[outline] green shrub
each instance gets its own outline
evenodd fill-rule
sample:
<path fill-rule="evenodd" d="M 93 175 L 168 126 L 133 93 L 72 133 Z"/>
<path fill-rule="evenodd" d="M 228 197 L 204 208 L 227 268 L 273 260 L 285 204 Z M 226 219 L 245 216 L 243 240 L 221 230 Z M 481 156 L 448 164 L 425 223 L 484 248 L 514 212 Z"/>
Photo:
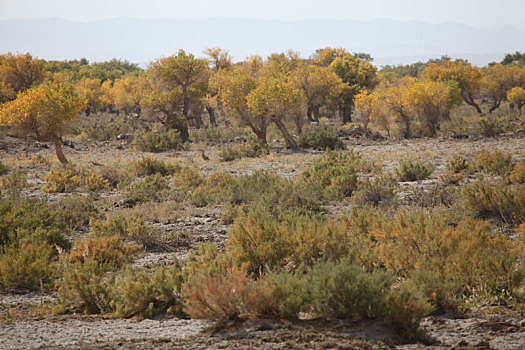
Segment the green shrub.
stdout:
<path fill-rule="evenodd" d="M 136 132 L 134 137 L 133 144 L 137 150 L 145 152 L 151 152 L 155 153 L 168 151 L 171 150 L 175 151 L 179 151 L 184 149 L 184 145 L 180 136 L 179 132 L 175 130 L 171 130 L 166 132 L 147 132 L 142 134 L 138 131 Z"/>
<path fill-rule="evenodd" d="M 4 175 L 8 173 L 9 173 L 10 169 L 9 167 L 0 161 L 0 176 Z"/>
<path fill-rule="evenodd" d="M 166 240 L 161 233 L 151 227 L 150 225 L 146 224 L 143 218 L 139 216 L 126 216 L 115 214 L 110 216 L 104 221 L 90 220 L 91 234 L 96 237 L 107 237 L 118 236 L 123 239 L 133 241 L 141 245 L 147 249 L 157 249 L 161 248 L 167 244 Z"/>
<path fill-rule="evenodd" d="M 485 182 L 480 182 L 465 187 L 462 193 L 462 199 L 466 210 L 476 217 L 484 219 L 494 219 L 498 218 L 509 223 L 519 223 L 525 221 L 525 185 L 520 184 L 512 186 L 508 186 L 501 183 L 493 184 Z"/>
<path fill-rule="evenodd" d="M 56 205 L 57 211 L 57 222 L 66 224 L 71 229 L 81 229 L 88 226 L 90 218 L 98 216 L 98 212 L 91 197 L 78 194 L 74 194 L 63 199 Z"/>
<path fill-rule="evenodd" d="M 347 154 L 333 152 L 328 150 L 323 157 L 317 158 L 311 167 L 304 170 L 301 174 L 301 181 L 314 189 L 328 198 L 339 199 L 351 196 L 357 187 L 357 173 L 360 169 L 361 159 L 358 153 L 351 152 Z"/>
<path fill-rule="evenodd" d="M 499 151 L 489 152 L 485 151 L 478 154 L 476 161 L 476 165 L 477 169 L 485 173 L 497 175 L 504 176 L 511 172 L 514 166 L 514 163 L 511 155 Z"/>
<path fill-rule="evenodd" d="M 5 190 L 12 194 L 17 194 L 24 188 L 29 186 L 27 179 L 27 173 L 23 170 L 19 168 L 15 168 L 8 173 L 0 176 L 0 187 Z"/>
<path fill-rule="evenodd" d="M 92 172 L 90 173 L 85 175 L 84 182 L 86 190 L 92 192 L 97 192 L 109 189 L 110 185 L 108 180 L 103 177 L 99 172 Z"/>
<path fill-rule="evenodd" d="M 78 170 L 73 167 L 69 166 L 64 166 L 54 170 L 52 169 L 46 177 L 45 179 L 46 183 L 42 188 L 42 192 L 49 193 L 64 193 L 71 192 L 82 185 L 82 174 Z"/>
<path fill-rule="evenodd" d="M 136 171 L 137 175 L 141 176 L 145 176 L 150 175 L 159 174 L 163 176 L 172 175 L 176 172 L 176 167 L 172 165 L 167 164 L 163 161 L 148 157 L 143 156 L 140 160 L 136 161 L 133 165 L 134 170 Z"/>
<path fill-rule="evenodd" d="M 330 128 L 324 125 L 321 125 L 308 128 L 300 135 L 297 141 L 299 148 L 309 148 L 323 151 L 327 149 L 334 150 L 341 150 L 346 149 L 346 145 L 342 141 Z"/>
<path fill-rule="evenodd" d="M 454 173 L 461 173 L 466 172 L 468 173 L 471 168 L 471 163 L 467 158 L 460 156 L 456 156 L 455 158 L 449 161 L 446 165 L 448 171 Z"/>
<path fill-rule="evenodd" d="M 94 125 L 89 125 L 82 128 L 81 134 L 84 138 L 89 139 L 101 141 L 114 140 L 119 135 L 130 131 L 130 128 L 123 127 L 125 125 L 113 122 L 108 123 L 102 123 Z"/>
<path fill-rule="evenodd" d="M 488 119 L 483 119 L 479 121 L 478 128 L 480 133 L 485 137 L 495 137 L 504 131 L 503 130 L 502 125 L 496 120 L 490 119 L 486 118 Z"/>
<path fill-rule="evenodd" d="M 411 181 L 418 181 L 427 179 L 434 171 L 433 167 L 426 166 L 424 163 L 417 161 L 399 161 L 399 167 L 395 169 L 396 176 L 398 181 L 402 182 Z"/>
<path fill-rule="evenodd" d="M 183 166 L 176 170 L 173 176 L 173 183 L 176 188 L 184 192 L 188 192 L 195 189 L 204 182 L 204 178 L 200 174 L 197 169 Z"/>
<path fill-rule="evenodd" d="M 181 266 L 176 260 L 170 268 L 159 267 L 152 272 L 142 271 L 137 271 L 132 268 L 126 269 L 125 273 L 120 274 L 116 277 L 114 285 L 111 286 L 111 296 L 115 309 L 114 316 L 119 317 L 126 317 L 140 316 L 149 318 L 154 316 L 159 313 L 174 313 L 181 314 L 183 305 L 181 296 L 183 284 L 186 281 Z"/>
<path fill-rule="evenodd" d="M 155 174 L 147 176 L 143 179 L 129 185 L 126 190 L 124 194 L 126 198 L 133 203 L 142 203 L 152 201 L 160 201 L 167 196 L 167 193 L 170 188 L 168 181 L 159 174 Z"/>
<path fill-rule="evenodd" d="M 51 285 L 56 275 L 57 267 L 56 268 L 57 257 L 55 249 L 47 243 L 25 243 L 21 244 L 13 243 L 1 249 L 0 250 L 0 289 L 17 290 L 34 290 L 48 289 Z"/>
<path fill-rule="evenodd" d="M 398 185 L 396 181 L 390 176 L 384 176 L 382 177 L 376 177 L 371 180 L 367 177 L 359 182 L 357 189 L 353 196 L 355 203 L 359 206 L 363 206 L 370 205 L 376 207 L 378 206 L 392 203 L 395 197 L 395 190 Z"/>
<path fill-rule="evenodd" d="M 229 146 L 222 149 L 218 156 L 220 160 L 224 162 L 228 162 L 232 161 L 236 159 L 249 158 L 256 158 L 265 155 L 269 154 L 270 150 L 269 146 L 267 144 L 263 144 L 259 141 L 252 137 L 253 138 L 249 138 L 247 142 L 233 146 Z"/>

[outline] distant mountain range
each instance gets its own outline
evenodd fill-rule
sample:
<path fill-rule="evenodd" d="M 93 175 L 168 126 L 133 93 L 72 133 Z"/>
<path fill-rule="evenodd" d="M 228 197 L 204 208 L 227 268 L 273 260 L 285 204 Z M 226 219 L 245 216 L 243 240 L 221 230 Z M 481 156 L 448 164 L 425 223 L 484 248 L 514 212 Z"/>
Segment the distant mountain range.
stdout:
<path fill-rule="evenodd" d="M 388 19 L 378 19 L 367 21 L 314 19 L 297 21 L 216 18 L 205 20 L 150 19 L 120 18 L 88 22 L 78 22 L 55 18 L 45 19 L 17 19 L 0 21 L 0 52 L 27 52 L 44 59 L 71 59 L 84 57 L 92 61 L 101 61 L 113 58 L 125 59 L 144 66 L 153 59 L 175 53 L 181 48 L 200 56 L 205 47 L 218 46 L 229 50 L 236 60 L 242 60 L 245 56 L 255 54 L 266 55 L 291 49 L 300 52 L 303 57 L 307 57 L 317 49 L 328 46 L 345 48 L 351 52 L 365 52 L 371 54 L 376 65 L 408 63 L 446 55 L 465 58 L 477 65 L 481 66 L 493 61 L 500 61 L 505 54 L 525 49 L 525 32 L 509 26 L 499 30 L 485 30 L 459 23 L 448 23 L 432 24 L 416 21 L 400 21 Z"/>

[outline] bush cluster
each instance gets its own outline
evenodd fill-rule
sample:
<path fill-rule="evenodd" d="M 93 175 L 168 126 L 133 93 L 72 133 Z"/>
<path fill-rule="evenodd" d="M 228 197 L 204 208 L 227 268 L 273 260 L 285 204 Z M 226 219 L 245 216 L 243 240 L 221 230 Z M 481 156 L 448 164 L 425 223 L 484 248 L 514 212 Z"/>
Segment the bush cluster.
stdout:
<path fill-rule="evenodd" d="M 299 137 L 297 141 L 298 146 L 302 148 L 309 148 L 323 151 L 328 149 L 333 150 L 342 150 L 346 149 L 346 146 L 333 130 L 331 130 L 328 126 L 324 125 L 310 127 L 303 131 L 303 132 Z"/>
<path fill-rule="evenodd" d="M 263 156 L 269 154 L 270 150 L 268 144 L 263 144 L 259 141 L 254 138 L 249 138 L 247 142 L 223 148 L 219 154 L 219 159 L 224 162 L 229 162 L 237 159 L 248 158 L 255 158 Z"/>
<path fill-rule="evenodd" d="M 419 181 L 427 179 L 433 172 L 434 168 L 423 163 L 418 161 L 399 161 L 399 167 L 395 169 L 396 176 L 398 181 L 402 182 L 413 181 Z"/>
<path fill-rule="evenodd" d="M 138 131 L 136 132 L 133 140 L 133 144 L 137 150 L 144 152 L 150 152 L 155 153 L 169 151 L 178 151 L 183 150 L 185 146 L 177 130 L 172 130 L 164 132 L 151 132 L 141 133 Z"/>

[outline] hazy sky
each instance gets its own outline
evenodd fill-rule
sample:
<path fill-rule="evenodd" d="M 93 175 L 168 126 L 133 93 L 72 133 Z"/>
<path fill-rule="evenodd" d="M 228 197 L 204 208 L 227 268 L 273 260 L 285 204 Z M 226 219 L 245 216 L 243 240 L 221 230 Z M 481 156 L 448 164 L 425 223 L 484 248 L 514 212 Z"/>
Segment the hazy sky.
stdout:
<path fill-rule="evenodd" d="M 491 28 L 509 25 L 525 30 L 525 0 L 263 0 L 100 0 L 0 0 L 0 19 L 61 17 L 66 19 L 86 21 L 119 17 L 129 17 L 150 18 L 165 17 L 181 19 L 219 17 L 230 17 L 294 20 L 312 18 L 367 20 L 379 17 L 406 20 L 419 20 L 432 23 L 451 21 L 467 23 L 478 27 Z"/>

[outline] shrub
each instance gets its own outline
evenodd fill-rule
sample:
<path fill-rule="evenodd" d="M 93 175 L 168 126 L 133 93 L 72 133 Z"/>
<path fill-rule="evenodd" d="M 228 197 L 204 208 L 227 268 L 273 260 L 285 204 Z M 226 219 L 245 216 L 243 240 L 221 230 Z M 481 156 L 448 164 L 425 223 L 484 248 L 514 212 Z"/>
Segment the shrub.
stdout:
<path fill-rule="evenodd" d="M 16 193 L 22 189 L 28 187 L 29 185 L 27 181 L 27 173 L 23 170 L 19 168 L 16 168 L 6 174 L 0 176 L 0 184 L 2 189 L 10 191 Z"/>
<path fill-rule="evenodd" d="M 525 185 L 519 185 L 509 186 L 500 183 L 496 184 L 492 184 L 485 182 L 479 182 L 471 185 L 465 188 L 462 193 L 462 198 L 465 208 L 477 218 L 488 219 L 493 219 L 498 218 L 506 222 L 513 223 L 517 223 L 525 221 Z"/>
<path fill-rule="evenodd" d="M 138 181 L 128 186 L 125 192 L 125 195 L 131 203 L 140 203 L 152 201 L 160 201 L 165 198 L 170 187 L 168 181 L 159 174 L 153 174 L 145 177 L 142 181 Z"/>
<path fill-rule="evenodd" d="M 324 125 L 319 125 L 319 126 L 308 128 L 300 135 L 297 142 L 299 147 L 304 148 L 309 148 L 323 151 L 327 149 L 334 150 L 341 150 L 346 149 L 346 145 L 342 141 L 330 128 Z"/>
<path fill-rule="evenodd" d="M 105 221 L 90 220 L 91 234 L 96 237 L 107 237 L 118 236 L 126 240 L 131 240 L 139 244 L 148 249 L 157 249 L 161 248 L 166 244 L 166 240 L 162 237 L 161 233 L 146 224 L 143 218 L 139 216 L 124 216 L 117 214 L 109 216 Z"/>
<path fill-rule="evenodd" d="M 51 170 L 45 179 L 46 183 L 42 188 L 42 191 L 46 193 L 62 193 L 71 192 L 82 185 L 82 177 L 80 173 L 74 168 L 70 166 L 65 166 L 55 170 Z"/>
<path fill-rule="evenodd" d="M 142 134 L 138 131 L 136 132 L 134 137 L 133 144 L 137 150 L 145 152 L 154 152 L 152 153 L 164 152 L 170 150 L 179 151 L 184 149 L 184 145 L 180 136 L 179 132 L 175 130 L 171 130 L 166 132 L 147 132 Z"/>
<path fill-rule="evenodd" d="M 457 192 L 454 188 L 445 186 L 439 184 L 435 184 L 427 188 L 413 188 L 407 197 L 409 204 L 416 205 L 425 208 L 429 208 L 439 206 L 443 206 L 450 207 L 455 204 L 458 198 Z"/>
<path fill-rule="evenodd" d="M 173 175 L 176 170 L 175 166 L 167 164 L 163 161 L 148 157 L 143 156 L 140 160 L 136 161 L 133 165 L 134 170 L 136 171 L 137 175 L 141 176 L 145 176 L 150 175 L 159 174 L 163 176 L 169 175 Z"/>
<path fill-rule="evenodd" d="M 99 171 L 100 175 L 106 180 L 108 181 L 110 187 L 117 187 L 121 188 L 130 184 L 135 178 L 135 174 L 130 171 L 128 164 L 121 164 L 117 161 L 116 163 L 109 165 L 103 166 Z"/>
<path fill-rule="evenodd" d="M 433 173 L 434 169 L 431 167 L 427 166 L 421 162 L 417 161 L 399 161 L 399 167 L 395 169 L 396 176 L 398 181 L 402 182 L 411 181 L 418 181 L 426 179 Z"/>
<path fill-rule="evenodd" d="M 27 290 L 34 290 L 47 289 L 51 286 L 56 274 L 56 260 L 57 262 L 56 252 L 53 247 L 46 243 L 24 243 L 22 244 L 12 243 L 0 251 L 0 289 Z"/>
<path fill-rule="evenodd" d="M 478 124 L 479 132 L 485 137 L 495 137 L 499 135 L 499 134 L 503 132 L 503 129 L 501 125 L 497 120 L 489 119 L 483 119 L 479 121 L 479 126 Z"/>
<path fill-rule="evenodd" d="M 269 154 L 270 150 L 269 146 L 267 144 L 263 144 L 259 141 L 254 138 L 249 138 L 248 142 L 229 147 L 230 146 L 223 148 L 219 154 L 219 158 L 221 161 L 228 162 L 232 161 L 236 159 L 249 158 L 256 158 L 265 155 Z"/>
<path fill-rule="evenodd" d="M 454 173 L 458 173 L 469 172 L 469 171 L 471 167 L 470 161 L 466 158 L 461 156 L 456 156 L 456 157 L 448 162 L 446 166 L 448 171 Z"/>
<path fill-rule="evenodd" d="M 193 318 L 206 318 L 216 320 L 224 320 L 235 319 L 248 314 L 253 314 L 255 310 L 254 306 L 257 301 L 257 282 L 246 276 L 245 271 L 237 270 L 232 273 L 227 275 L 219 274 L 215 274 L 211 276 L 201 275 L 196 276 L 191 279 L 186 286 L 184 292 L 187 302 L 187 304 L 184 310 Z"/>
<path fill-rule="evenodd" d="M 485 151 L 478 154 L 476 161 L 476 165 L 477 169 L 485 173 L 497 175 L 504 176 L 512 171 L 514 164 L 511 154 L 506 154 L 500 151 L 489 152 Z"/>
<path fill-rule="evenodd" d="M 395 197 L 395 193 L 394 192 L 398 184 L 391 176 L 387 176 L 385 177 L 377 177 L 371 180 L 368 177 L 362 180 L 358 184 L 357 191 L 353 194 L 354 202 L 359 206 L 369 205 L 377 207 L 383 204 L 391 204 Z"/>
<path fill-rule="evenodd" d="M 101 141 L 114 140 L 119 135 L 130 131 L 130 128 L 124 128 L 125 124 L 121 124 L 113 122 L 107 123 L 102 123 L 94 125 L 89 125 L 82 128 L 81 134 L 84 138 Z"/>
<path fill-rule="evenodd" d="M 50 209 L 46 202 L 31 200 L 19 200 L 10 200 L 0 201 L 0 289 L 5 288 L 19 290 L 36 290 L 50 287 L 55 276 L 55 265 L 58 253 L 57 247 L 61 249 L 68 249 L 70 244 L 64 233 L 69 232 L 64 224 L 57 222 L 56 218 L 57 214 Z"/>
<path fill-rule="evenodd" d="M 0 176 L 4 175 L 8 173 L 9 173 L 10 169 L 9 167 L 0 161 Z"/>
<path fill-rule="evenodd" d="M 184 192 L 190 191 L 196 188 L 204 182 L 204 178 L 200 174 L 197 169 L 188 167 L 180 167 L 173 176 L 173 182 L 176 188 Z"/>
<path fill-rule="evenodd" d="M 90 174 L 86 176 L 84 180 L 85 186 L 87 191 L 94 192 L 96 192 L 106 190 L 110 187 L 109 182 L 108 180 L 103 177 L 100 173 L 96 172 L 91 172 Z"/>
<path fill-rule="evenodd" d="M 328 150 L 324 156 L 315 160 L 313 166 L 304 170 L 301 175 L 301 181 L 328 197 L 338 199 L 351 196 L 353 192 L 357 187 L 357 174 L 361 161 L 359 154 L 351 152 L 345 156 L 343 153 L 335 153 Z"/>
<path fill-rule="evenodd" d="M 71 229 L 81 229 L 87 227 L 88 224 L 91 217 L 96 217 L 98 213 L 92 198 L 78 194 L 74 194 L 61 200 L 56 207 L 57 209 L 57 222 L 66 224 Z"/>
<path fill-rule="evenodd" d="M 159 267 L 152 272 L 142 271 L 138 272 L 129 267 L 124 273 L 117 276 L 114 285 L 111 286 L 111 296 L 115 309 L 114 316 L 121 317 L 126 317 L 140 316 L 149 318 L 154 316 L 159 313 L 181 313 L 183 304 L 182 301 L 182 288 L 185 278 L 180 264 L 176 260 L 170 268 Z"/>
<path fill-rule="evenodd" d="M 510 292 L 519 286 L 520 281 L 515 278 L 516 271 L 523 253 L 519 245 L 502 236 L 493 234 L 489 223 L 467 219 L 458 223 L 451 222 L 443 210 L 430 215 L 420 210 L 410 214 L 405 211 L 400 211 L 394 219 L 382 218 L 369 233 L 377 240 L 377 247 L 383 266 L 396 275 L 413 278 L 418 277 L 416 285 L 420 286 L 426 295 L 436 294 L 436 305 L 441 309 L 454 308 L 464 295 L 482 285 L 492 292 L 498 292 L 504 289 Z"/>
<path fill-rule="evenodd" d="M 68 263 L 73 264 L 79 263 L 83 264 L 89 261 L 93 261 L 100 265 L 110 265 L 116 268 L 119 268 L 131 262 L 135 254 L 140 250 L 140 246 L 131 244 L 125 244 L 119 236 L 99 238 L 79 240 L 75 242 L 74 248 L 65 258 Z"/>
<path fill-rule="evenodd" d="M 508 183 L 521 184 L 525 184 L 525 163 L 521 163 L 523 164 L 516 165 L 509 175 L 505 178 Z"/>

